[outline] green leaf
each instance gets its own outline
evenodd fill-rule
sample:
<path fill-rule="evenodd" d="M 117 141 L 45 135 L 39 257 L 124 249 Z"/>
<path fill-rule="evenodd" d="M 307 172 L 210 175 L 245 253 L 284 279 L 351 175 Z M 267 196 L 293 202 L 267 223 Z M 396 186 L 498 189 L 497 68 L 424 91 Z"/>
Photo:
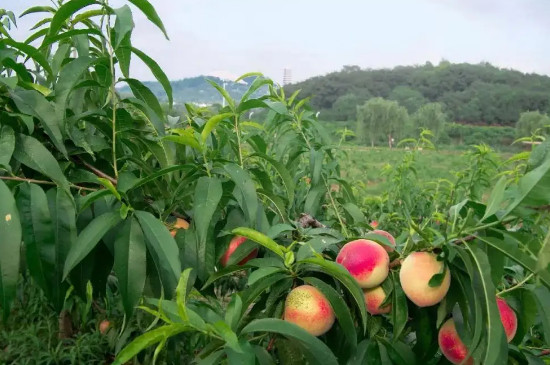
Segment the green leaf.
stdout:
<path fill-rule="evenodd" d="M 270 275 L 275 273 L 284 271 L 284 269 L 279 267 L 268 266 L 266 267 L 261 267 L 256 270 L 253 270 L 250 274 L 248 278 L 247 285 L 251 286 L 252 285 L 258 281 Z"/>
<path fill-rule="evenodd" d="M 237 352 L 242 353 L 242 349 L 240 348 L 239 341 L 235 332 L 233 332 L 229 326 L 225 322 L 221 321 L 216 321 L 212 326 L 215 332 L 225 341 L 227 346 Z"/>
<path fill-rule="evenodd" d="M 166 136 L 162 139 L 166 140 L 180 144 L 188 146 L 197 150 L 200 151 L 203 149 L 195 137 L 190 135 L 168 135 L 170 136 Z"/>
<path fill-rule="evenodd" d="M 515 209 L 519 206 L 537 207 L 538 206 L 548 204 L 550 203 L 550 195 L 548 191 L 548 186 L 550 186 L 550 157 L 543 164 L 527 173 L 521 177 L 518 183 L 517 189 L 513 190 L 514 198 L 508 206 L 503 216 L 504 217 L 511 213 Z"/>
<path fill-rule="evenodd" d="M 125 38 L 122 39 L 119 47 L 115 50 L 115 54 L 118 61 L 122 73 L 125 78 L 130 78 L 130 69 L 132 54 L 131 33 L 128 33 Z"/>
<path fill-rule="evenodd" d="M 351 315 L 351 312 L 343 298 L 343 296 L 332 287 L 321 280 L 313 277 L 305 277 L 303 280 L 317 288 L 329 301 L 334 311 L 335 315 L 352 350 L 357 346 L 357 334 L 355 328 L 353 319 Z"/>
<path fill-rule="evenodd" d="M 291 205 L 294 200 L 295 191 L 296 187 L 293 179 L 291 174 L 286 168 L 284 164 L 264 154 L 260 153 L 254 153 L 249 157 L 257 156 L 263 159 L 272 165 L 275 169 L 281 178 L 285 187 L 287 194 L 288 199 Z"/>
<path fill-rule="evenodd" d="M 143 12 L 150 21 L 154 24 L 162 31 L 166 38 L 169 39 L 163 23 L 153 6 L 146 0 L 128 0 Z"/>
<path fill-rule="evenodd" d="M 134 96 L 138 99 L 144 102 L 147 106 L 153 110 L 158 117 L 162 120 L 164 120 L 164 113 L 160 104 L 157 98 L 153 92 L 139 80 L 131 78 L 120 79 L 127 83 L 131 90 Z M 156 126 L 157 130 L 161 136 L 164 134 L 164 127 Z"/>
<path fill-rule="evenodd" d="M 232 331 L 237 331 L 237 326 L 241 318 L 243 306 L 242 300 L 239 294 L 232 294 L 231 300 L 226 310 L 225 317 L 225 321 L 230 327 Z"/>
<path fill-rule="evenodd" d="M 407 323 L 408 319 L 408 308 L 407 299 L 404 293 L 400 283 L 398 274 L 396 272 L 392 272 L 393 286 L 392 297 L 393 295 L 392 305 L 392 309 L 391 314 L 393 329 L 393 336 L 394 342 L 398 341 L 399 337 L 403 331 Z"/>
<path fill-rule="evenodd" d="M 244 265 L 237 265 L 229 266 L 212 274 L 205 283 L 202 288 L 201 291 L 208 287 L 209 286 L 215 281 L 225 276 L 231 275 L 231 274 L 236 272 L 245 270 L 250 267 L 250 266 L 246 264 Z"/>
<path fill-rule="evenodd" d="M 492 191 L 488 201 L 487 202 L 487 207 L 484 215 L 481 221 L 482 221 L 496 213 L 500 208 L 501 204 L 505 201 L 505 194 L 504 192 L 506 188 L 507 184 L 507 178 L 504 176 L 499 179 Z"/>
<path fill-rule="evenodd" d="M 22 52 L 31 58 L 43 68 L 49 75 L 53 74 L 52 70 L 48 61 L 40 51 L 29 44 L 17 42 L 13 40 L 8 38 L 3 38 L 5 39 L 0 39 L 0 45 L 6 45 L 18 50 Z"/>
<path fill-rule="evenodd" d="M 18 133 L 16 141 L 16 147 L 13 154 L 15 159 L 30 168 L 50 178 L 54 182 L 63 188 L 67 192 L 69 193 L 69 183 L 63 173 L 56 159 L 46 147 L 35 138 Z"/>
<path fill-rule="evenodd" d="M 224 165 L 224 169 L 229 175 L 236 185 L 236 190 L 240 191 L 240 198 L 238 193 L 235 197 L 248 219 L 249 224 L 254 227 L 256 223 L 256 219 L 258 210 L 258 199 L 254 183 L 248 173 L 238 165 L 233 163 L 228 163 Z"/>
<path fill-rule="evenodd" d="M 39 185 L 33 184 L 20 184 L 17 196 L 17 204 L 22 224 L 23 234 L 23 239 L 25 243 L 26 262 L 30 273 L 32 277 L 48 298 L 51 298 L 51 287 L 52 281 L 57 284 L 51 276 L 55 269 L 55 262 L 51 261 L 47 254 L 49 252 L 55 252 L 55 239 L 52 221 L 48 205 L 48 201 L 45 193 Z"/>
<path fill-rule="evenodd" d="M 39 13 L 44 12 L 55 13 L 56 11 L 56 9 L 52 7 L 48 6 L 35 6 L 25 10 L 24 12 L 19 15 L 20 18 L 26 15 L 34 13 Z"/>
<path fill-rule="evenodd" d="M 280 281 L 289 278 L 289 275 L 285 273 L 276 273 L 267 277 L 260 281 L 255 282 L 255 283 L 242 292 L 242 299 L 244 308 L 248 308 L 260 295 Z"/>
<path fill-rule="evenodd" d="M 97 217 L 87 226 L 80 233 L 76 241 L 75 245 L 70 248 L 64 267 L 63 278 L 66 278 L 70 271 L 86 257 L 94 248 L 107 232 L 116 226 L 121 220 L 120 215 L 118 211 L 105 213 Z"/>
<path fill-rule="evenodd" d="M 306 264 L 313 265 L 306 268 L 310 269 L 325 272 L 341 282 L 347 289 L 353 297 L 357 305 L 360 312 L 364 331 L 366 330 L 367 320 L 367 314 L 363 291 L 358 285 L 356 281 L 343 266 L 334 262 L 318 257 L 311 258 L 307 258 L 298 262 L 300 264 Z"/>
<path fill-rule="evenodd" d="M 255 78 L 255 79 L 248 89 L 243 95 L 241 99 L 241 103 L 246 101 L 253 93 L 261 87 L 265 85 L 273 85 L 273 81 L 269 79 L 262 76 L 259 76 Z"/>
<path fill-rule="evenodd" d="M 192 268 L 187 268 L 181 273 L 178 284 L 176 290 L 176 300 L 178 309 L 178 313 L 183 322 L 189 322 L 189 317 L 188 317 L 186 304 L 189 278 Z"/>
<path fill-rule="evenodd" d="M 63 136 L 61 130 L 61 125 L 59 121 L 54 107 L 43 95 L 36 91 L 32 90 L 19 90 L 9 93 L 21 113 L 31 115 L 38 119 L 55 146 L 55 147 L 67 157 L 67 152 L 63 142 Z"/>
<path fill-rule="evenodd" d="M 20 219 L 15 200 L 8 186 L 0 179 L 0 218 L 0 255 L 0 302 L 3 312 L 4 321 L 6 320 L 10 312 L 12 302 L 16 294 L 17 283 L 19 276 L 20 252 L 22 236 L 22 232 Z"/>
<path fill-rule="evenodd" d="M 125 312 L 127 317 L 131 317 L 135 308 L 139 301 L 142 295 L 145 283 L 146 275 L 146 247 L 143 233 L 139 224 L 135 217 L 131 217 L 126 221 L 117 237 L 115 242 L 114 263 L 114 270 L 118 280 L 118 288 L 120 292 Z"/>
<path fill-rule="evenodd" d="M 121 200 L 121 196 L 111 181 L 105 178 L 97 178 L 98 181 L 108 190 L 120 201 Z"/>
<path fill-rule="evenodd" d="M 538 316 L 542 322 L 542 326 L 544 338 L 548 343 L 550 340 L 550 311 L 548 305 L 550 298 L 550 293 L 548 289 L 543 287 L 537 287 L 532 290 L 536 303 L 538 311 Z"/>
<path fill-rule="evenodd" d="M 179 249 L 174 239 L 164 224 L 158 219 L 150 213 L 143 211 L 136 211 L 135 214 L 139 221 L 146 238 L 146 242 L 150 253 L 153 258 L 163 286 L 165 297 L 169 299 L 173 297 L 181 272 L 181 264 L 179 260 Z"/>
<path fill-rule="evenodd" d="M 210 118 L 205 124 L 201 133 L 202 142 L 205 143 L 208 137 L 212 131 L 221 121 L 234 115 L 233 113 L 224 113 L 220 114 L 217 114 Z"/>
<path fill-rule="evenodd" d="M 13 154 L 15 147 L 15 135 L 13 130 L 9 125 L 0 126 L 0 167 L 8 171 L 12 171 L 9 163 Z"/>
<path fill-rule="evenodd" d="M 65 3 L 56 10 L 50 24 L 49 32 L 49 36 L 53 36 L 56 35 L 70 17 L 74 15 L 76 12 L 85 7 L 94 4 L 98 3 L 94 0 L 72 0 Z"/>
<path fill-rule="evenodd" d="M 232 230 L 232 234 L 246 237 L 248 239 L 258 243 L 273 252 L 279 256 L 284 259 L 284 247 L 279 245 L 269 237 L 261 233 L 249 228 L 244 227 L 240 227 Z"/>
<path fill-rule="evenodd" d="M 146 54 L 138 49 L 132 46 L 131 51 L 137 56 L 146 64 L 163 88 L 166 93 L 170 108 L 173 104 L 173 96 L 172 87 L 170 82 L 168 78 L 160 66 L 151 58 Z"/>
<path fill-rule="evenodd" d="M 320 364 L 331 365 L 337 365 L 338 363 L 337 359 L 327 346 L 320 340 L 295 324 L 279 319 L 269 318 L 267 319 L 258 319 L 253 321 L 243 328 L 241 332 L 244 334 L 254 332 L 267 332 L 280 334 L 294 341 L 298 341 L 307 353 Z"/>
<path fill-rule="evenodd" d="M 175 171 L 186 170 L 193 167 L 190 165 L 176 165 L 161 169 L 152 174 L 140 179 L 138 179 L 131 184 L 130 186 L 126 187 L 123 191 L 127 193 L 128 192 L 139 187 L 140 187 L 165 175 Z"/>
<path fill-rule="evenodd" d="M 119 352 L 112 365 L 123 365 L 130 361 L 139 353 L 143 350 L 155 344 L 184 332 L 191 330 L 191 327 L 183 324 L 175 324 L 166 325 L 149 331 L 133 340 L 132 342 Z"/>
<path fill-rule="evenodd" d="M 234 101 L 225 89 L 223 88 L 215 82 L 211 80 L 207 79 L 206 81 L 214 87 L 223 97 L 227 102 L 231 110 L 235 111 L 235 105 Z"/>
<path fill-rule="evenodd" d="M 485 356 L 482 363 L 488 365 L 505 363 L 507 358 L 508 350 L 506 339 L 500 317 L 500 313 L 496 303 L 495 290 L 490 273 L 490 266 L 486 255 L 477 247 L 468 244 L 466 246 L 472 257 L 476 269 L 479 273 L 481 288 L 483 292 L 482 303 L 485 313 L 486 333 L 485 335 L 487 344 L 486 345 Z"/>
<path fill-rule="evenodd" d="M 130 7 L 127 5 L 123 5 L 122 7 L 114 9 L 113 10 L 116 17 L 114 28 L 115 41 L 113 45 L 114 50 L 116 51 L 122 43 L 123 39 L 130 35 L 134 27 L 134 24 Z"/>
<path fill-rule="evenodd" d="M 549 231 L 546 236 L 544 240 L 541 248 L 538 253 L 537 257 L 538 257 L 536 268 L 536 273 L 539 273 L 543 271 L 546 271 L 549 263 L 550 263 L 550 231 Z"/>
<path fill-rule="evenodd" d="M 213 247 L 207 248 L 207 240 L 208 230 L 213 216 L 221 199 L 223 191 L 221 181 L 215 177 L 200 177 L 197 182 L 194 195 L 194 211 L 193 222 L 196 229 L 198 244 L 199 264 L 206 265 L 202 270 L 202 274 L 211 269 L 214 264 L 213 259 Z"/>

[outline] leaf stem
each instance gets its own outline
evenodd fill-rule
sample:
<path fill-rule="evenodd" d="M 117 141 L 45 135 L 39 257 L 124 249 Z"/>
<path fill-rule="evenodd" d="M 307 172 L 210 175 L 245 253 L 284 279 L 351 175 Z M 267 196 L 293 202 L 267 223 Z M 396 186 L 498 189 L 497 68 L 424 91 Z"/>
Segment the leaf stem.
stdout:
<path fill-rule="evenodd" d="M 239 127 L 238 116 L 239 115 L 235 114 L 235 129 L 237 137 L 238 148 L 239 156 L 239 163 L 242 169 L 243 167 L 244 169 L 243 162 L 242 150 L 241 141 L 240 129 Z"/>
<path fill-rule="evenodd" d="M 19 181 L 32 183 L 46 185 L 57 185 L 55 182 L 43 180 L 39 180 L 14 176 L 0 176 L 0 180 L 6 180 Z M 99 189 L 90 188 L 77 185 L 73 184 L 70 184 L 71 189 L 72 188 L 89 191 L 96 191 Z"/>
<path fill-rule="evenodd" d="M 514 290 L 519 288 L 534 276 L 534 274 L 532 273 L 527 276 L 524 279 L 513 286 L 509 288 L 503 290 L 497 293 L 497 296 L 499 296 L 503 294 Z"/>
<path fill-rule="evenodd" d="M 112 154 L 114 174 L 116 179 L 118 179 L 118 173 L 116 151 L 116 116 L 117 100 L 115 85 L 116 80 L 115 79 L 114 54 L 114 50 L 112 46 L 112 42 L 110 20 L 110 14 L 107 14 L 107 28 L 106 32 L 107 34 L 108 40 L 107 44 L 109 49 L 109 57 L 111 77 L 110 93 L 111 97 L 112 111 Z M 108 6 L 108 0 L 105 1 L 105 6 Z"/>

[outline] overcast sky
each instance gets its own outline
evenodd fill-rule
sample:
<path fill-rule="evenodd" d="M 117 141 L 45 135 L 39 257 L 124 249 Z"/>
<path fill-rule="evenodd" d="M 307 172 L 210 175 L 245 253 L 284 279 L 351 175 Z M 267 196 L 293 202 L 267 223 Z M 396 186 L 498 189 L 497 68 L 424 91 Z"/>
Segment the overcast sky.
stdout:
<path fill-rule="evenodd" d="M 216 74 L 235 76 L 251 71 L 261 71 L 280 83 L 284 67 L 291 68 L 294 82 L 340 69 L 344 64 L 375 68 L 439 62 L 442 58 L 454 62 L 489 62 L 498 66 L 528 72 L 550 74 L 550 0 L 259 0 L 150 0 L 165 23 L 170 39 L 169 41 L 139 13 L 135 12 L 134 45 L 153 56 L 171 79 Z M 45 0 L 1 0 L 0 7 L 6 7 L 18 14 L 29 6 L 50 4 Z M 145 80 L 151 80 L 152 76 L 143 65 L 133 62 L 131 72 L 133 76 Z M 30 25 L 39 18 L 29 16 L 21 19 L 16 36 L 24 38 Z M 112 7 L 123 5 L 123 0 L 111 0 Z"/>

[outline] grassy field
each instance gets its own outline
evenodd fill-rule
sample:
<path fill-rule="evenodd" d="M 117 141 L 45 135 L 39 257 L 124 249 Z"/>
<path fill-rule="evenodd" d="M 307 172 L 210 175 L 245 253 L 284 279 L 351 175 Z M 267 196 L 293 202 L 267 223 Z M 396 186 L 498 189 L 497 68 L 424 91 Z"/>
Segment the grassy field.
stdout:
<path fill-rule="evenodd" d="M 389 184 L 386 180 L 386 176 L 382 172 L 386 165 L 396 166 L 402 161 L 404 154 L 411 152 L 403 149 L 373 148 L 354 146 L 343 146 L 340 150 L 340 156 L 342 167 L 342 175 L 348 178 L 350 182 L 363 184 L 367 187 L 365 189 L 368 194 L 377 195 L 386 190 Z M 435 151 L 430 150 L 418 151 L 416 168 L 418 175 L 420 181 L 433 181 L 440 178 L 444 178 L 454 180 L 455 173 L 466 167 L 468 162 L 467 158 L 464 156 L 464 152 L 439 150 Z"/>

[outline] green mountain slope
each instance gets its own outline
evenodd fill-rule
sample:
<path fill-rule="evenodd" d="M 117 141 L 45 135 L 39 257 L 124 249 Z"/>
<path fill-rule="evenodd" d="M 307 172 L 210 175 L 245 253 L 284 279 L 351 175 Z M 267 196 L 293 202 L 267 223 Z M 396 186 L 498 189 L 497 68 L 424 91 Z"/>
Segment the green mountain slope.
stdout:
<path fill-rule="evenodd" d="M 381 97 L 399 101 L 411 113 L 427 102 L 441 102 L 450 118 L 461 123 L 495 125 L 513 125 L 518 119 L 521 112 L 531 110 L 550 112 L 550 77 L 534 74 L 525 74 L 517 71 L 498 68 L 486 63 L 478 64 L 452 64 L 445 61 L 436 66 L 429 63 L 421 66 L 401 66 L 390 69 L 361 69 L 357 66 L 346 66 L 340 71 L 312 78 L 286 87 L 290 93 L 300 88 L 302 97 L 311 96 L 312 107 L 324 111 L 325 119 L 328 114 L 332 119 L 341 120 L 353 119 L 355 105 L 362 104 L 371 97 Z"/>

